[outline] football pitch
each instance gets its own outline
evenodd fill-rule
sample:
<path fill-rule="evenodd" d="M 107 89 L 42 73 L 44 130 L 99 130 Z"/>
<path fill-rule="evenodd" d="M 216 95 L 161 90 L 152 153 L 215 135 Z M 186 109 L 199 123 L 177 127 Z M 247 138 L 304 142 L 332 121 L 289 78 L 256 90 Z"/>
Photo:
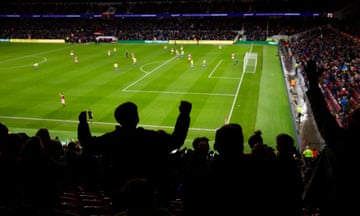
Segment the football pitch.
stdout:
<path fill-rule="evenodd" d="M 121 102 L 132 101 L 138 105 L 140 120 L 139 125 L 149 129 L 161 129 L 172 133 L 178 113 L 178 107 L 182 99 L 192 103 L 191 121 L 189 133 L 184 147 L 191 148 L 192 140 L 197 136 L 208 136 L 212 148 L 216 129 L 228 122 L 238 123 L 243 127 L 246 151 L 249 151 L 246 139 L 256 130 L 262 130 L 265 143 L 274 146 L 276 134 L 287 133 L 296 138 L 296 131 L 286 91 L 286 87 L 276 46 L 268 45 L 225 45 L 220 48 L 216 45 L 183 45 L 184 58 L 171 54 L 171 48 L 180 50 L 180 45 L 167 45 L 166 51 L 161 44 L 39 44 L 17 43 L 0 43 L 0 74 L 1 78 L 0 93 L 1 97 L 0 110 L 0 122 L 4 123 L 14 133 L 25 132 L 30 136 L 34 135 L 39 128 L 48 128 L 52 137 L 58 136 L 65 143 L 72 139 L 77 141 L 77 130 L 78 116 L 81 111 L 91 109 L 94 115 L 93 122 L 90 127 L 94 136 L 113 130 L 115 125 L 114 110 Z M 257 53 L 257 66 L 249 65 L 244 69 L 243 64 L 245 52 Z M 61 106 L 59 93 L 65 94 L 66 106 Z M 192 55 L 194 63 L 193 69 L 187 59 L 188 54 Z M 131 58 L 132 52 L 137 60 L 135 66 Z M 234 52 L 238 63 L 230 57 Z M 35 62 L 39 64 L 38 70 L 34 69 Z M 78 65 L 74 61 L 74 56 L 78 57 Z M 118 72 L 114 68 L 114 64 L 118 64 Z M 206 68 L 202 65 L 206 58 Z M 70 55 L 72 49 L 75 56 Z M 128 57 L 124 54 L 128 51 Z M 113 52 L 116 47 L 117 53 Z"/>

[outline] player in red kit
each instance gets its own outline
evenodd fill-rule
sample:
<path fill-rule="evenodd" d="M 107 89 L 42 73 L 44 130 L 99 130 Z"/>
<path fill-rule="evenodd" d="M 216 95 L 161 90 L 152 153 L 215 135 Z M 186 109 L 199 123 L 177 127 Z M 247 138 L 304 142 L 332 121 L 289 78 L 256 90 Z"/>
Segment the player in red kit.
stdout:
<path fill-rule="evenodd" d="M 65 101 L 65 97 L 63 93 L 59 93 L 61 99 L 61 103 L 65 108 L 66 104 Z"/>

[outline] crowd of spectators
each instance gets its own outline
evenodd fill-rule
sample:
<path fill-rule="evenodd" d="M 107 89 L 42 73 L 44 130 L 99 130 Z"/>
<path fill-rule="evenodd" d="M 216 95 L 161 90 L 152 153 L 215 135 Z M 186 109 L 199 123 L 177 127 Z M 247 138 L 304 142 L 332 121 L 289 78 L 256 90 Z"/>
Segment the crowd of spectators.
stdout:
<path fill-rule="evenodd" d="M 34 136 L 23 133 L 10 133 L 6 125 L 0 123 L 0 166 L 3 174 L 0 184 L 0 215 L 14 215 L 23 214 L 39 216 L 48 215 L 89 215 L 91 211 L 93 215 L 142 215 L 146 214 L 163 215 L 230 215 L 236 212 L 247 215 L 287 215 L 302 216 L 317 213 L 321 215 L 331 215 L 335 211 L 339 211 L 338 206 L 341 201 L 338 193 L 348 193 L 347 189 L 357 184 L 355 179 L 345 183 L 348 177 L 354 177 L 354 172 L 345 172 L 342 168 L 357 157 L 346 158 L 344 152 L 351 144 L 350 140 L 358 139 L 360 108 L 356 109 L 349 118 L 349 125 L 345 128 L 340 128 L 329 111 L 325 113 L 326 105 L 316 82 L 312 81 L 310 87 L 316 94 L 309 92 L 309 97 L 317 102 L 312 106 L 316 113 L 321 113 L 318 121 L 329 146 L 318 157 L 306 158 L 306 162 L 295 146 L 294 138 L 281 132 L 274 138 L 275 149 L 263 142 L 261 130 L 256 130 L 247 142 L 252 151 L 244 154 L 245 142 L 241 125 L 237 123 L 228 123 L 219 127 L 215 134 L 214 151 L 210 151 L 210 145 L 208 137 L 198 137 L 194 139 L 192 149 L 182 148 L 190 122 L 191 102 L 182 101 L 179 107 L 179 114 L 172 135 L 162 131 L 148 130 L 137 126 L 139 119 L 136 103 L 124 102 L 115 109 L 114 115 L 118 124 L 114 130 L 97 137 L 91 135 L 86 111 L 81 111 L 79 116 L 78 133 L 79 140 L 62 146 L 59 140 L 52 138 L 48 130 L 41 127 Z M 304 175 L 304 170 L 307 166 L 314 168 L 310 174 Z M 175 210 L 172 204 L 181 202 L 182 206 Z M 308 75 L 314 71 L 314 67 L 306 70 Z M 357 166 L 356 163 L 350 163 L 349 167 Z M 333 191 L 335 187 L 342 190 Z M 341 167 L 334 166 L 338 162 Z"/>
<path fill-rule="evenodd" d="M 360 71 L 359 62 L 360 57 L 359 40 L 349 35 L 339 31 L 333 27 L 321 27 L 305 33 L 295 38 L 290 41 L 290 48 L 295 60 L 300 66 L 300 70 L 303 71 L 307 61 L 310 59 L 316 61 L 317 65 L 321 70 L 321 76 L 319 80 L 319 84 L 326 100 L 328 106 L 332 113 L 337 116 L 338 124 L 342 126 L 350 113 L 357 107 L 360 102 L 360 90 L 359 86 L 360 80 Z M 304 74 L 305 79 L 307 79 L 306 75 Z"/>
<path fill-rule="evenodd" d="M 153 1 L 149 2 L 133 1 L 117 3 L 82 3 L 78 2 L 64 3 L 44 3 L 28 2 L 16 3 L 8 2 L 0 10 L 0 15 L 10 15 L 1 18 L 0 30 L 0 38 L 5 39 L 17 38 L 24 39 L 68 39 L 66 41 L 86 43 L 95 41 L 95 33 L 100 33 L 106 36 L 113 36 L 123 40 L 166 40 L 234 40 L 241 32 L 241 36 L 246 35 L 246 40 L 264 40 L 273 35 L 291 35 L 328 22 L 322 15 L 306 17 L 291 16 L 284 18 L 275 16 L 271 17 L 263 16 L 256 17 L 231 15 L 222 17 L 221 13 L 244 12 L 270 12 L 274 10 L 290 12 L 291 11 L 283 9 L 273 2 L 249 3 L 228 1 L 196 2 L 189 2 L 185 4 L 169 1 Z M 117 14 L 164 14 L 159 17 L 127 17 L 113 18 L 101 15 L 108 10 Z M 204 14 L 205 16 L 166 16 L 170 13 L 191 13 Z M 98 14 L 97 18 L 79 18 L 75 16 L 84 14 Z M 34 17 L 20 17 L 23 15 L 44 14 L 49 16 L 40 18 Z M 70 15 L 64 19 L 55 15 Z M 298 5 L 292 9 L 296 12 L 300 10 Z M 214 16 L 206 16 L 208 13 L 219 14 Z"/>
<path fill-rule="evenodd" d="M 168 1 L 164 0 L 150 0 L 146 1 L 142 0 L 120 1 L 75 1 L 71 2 L 65 1 L 22 1 L 16 0 L 4 2 L 2 8 L 0 8 L 0 14 L 99 14 L 110 11 L 120 14 L 142 14 L 146 13 L 150 14 L 157 13 L 217 13 L 257 12 L 308 12 L 312 11 L 319 12 L 338 10 L 343 6 L 353 2 L 352 0 L 345 0 L 341 2 L 328 2 L 324 0 L 320 0 L 316 5 L 310 0 L 293 0 L 289 1 L 285 0 L 280 0 L 275 2 L 270 0 L 254 1 L 228 0 L 197 0 L 199 1 L 191 0 Z"/>
<path fill-rule="evenodd" d="M 86 111 L 82 111 L 79 116 L 78 132 L 79 140 L 59 148 L 60 141 L 51 138 L 48 130 L 41 128 L 35 135 L 11 134 L 5 124 L 1 124 L 1 151 L 0 164 L 4 172 L 0 185 L 1 195 L 0 203 L 2 216 L 26 213 L 28 215 L 61 215 L 71 211 L 83 216 L 85 210 L 74 197 L 64 200 L 65 194 L 72 191 L 83 192 L 78 188 L 86 188 L 87 195 L 94 190 L 98 195 L 102 190 L 112 200 L 102 212 L 111 215 L 142 215 L 146 212 L 156 212 L 160 215 L 175 215 L 171 207 L 172 201 L 181 200 L 183 204 L 182 213 L 186 215 L 208 215 L 229 214 L 235 211 L 251 215 L 260 215 L 271 212 L 281 215 L 301 215 L 303 211 L 301 196 L 304 187 L 299 157 L 294 157 L 296 150 L 293 138 L 286 134 L 280 134 L 274 138 L 276 150 L 261 142 L 255 142 L 252 153 L 244 154 L 245 143 L 241 125 L 234 123 L 225 124 L 216 131 L 214 148 L 215 152 L 210 151 L 209 139 L 205 137 L 194 138 L 193 149 L 182 149 L 190 122 L 191 103 L 184 101 L 179 106 L 179 114 L 172 134 L 159 131 L 148 130 L 137 126 L 139 119 L 136 104 L 129 102 L 123 103 L 115 109 L 114 116 L 118 123 L 114 131 L 95 137 L 91 135 Z M 264 208 L 256 208 L 260 201 Z M 69 202 L 76 206 L 70 207 Z M 244 203 L 239 207 L 239 202 Z M 104 196 L 100 202 L 104 202 Z"/>

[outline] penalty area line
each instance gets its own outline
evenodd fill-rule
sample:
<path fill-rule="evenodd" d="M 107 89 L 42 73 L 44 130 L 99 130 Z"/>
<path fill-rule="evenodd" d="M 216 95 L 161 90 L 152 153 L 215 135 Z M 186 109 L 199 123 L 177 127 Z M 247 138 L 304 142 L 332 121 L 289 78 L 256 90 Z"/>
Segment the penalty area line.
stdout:
<path fill-rule="evenodd" d="M 20 117 L 4 116 L 0 116 L 0 119 L 6 119 L 21 120 L 34 121 L 38 121 L 57 122 L 64 123 L 77 124 L 80 122 L 77 120 L 70 120 L 52 119 L 42 118 L 24 117 Z M 174 127 L 175 126 L 170 126 L 152 125 L 140 124 L 138 125 L 139 127 L 150 128 L 170 129 L 173 129 Z M 216 130 L 217 129 L 201 128 L 189 128 L 189 130 L 196 131 L 206 131 L 215 132 Z M 90 124 L 103 125 L 111 125 L 115 126 L 119 124 L 115 123 L 103 122 L 98 122 L 94 121 Z"/>

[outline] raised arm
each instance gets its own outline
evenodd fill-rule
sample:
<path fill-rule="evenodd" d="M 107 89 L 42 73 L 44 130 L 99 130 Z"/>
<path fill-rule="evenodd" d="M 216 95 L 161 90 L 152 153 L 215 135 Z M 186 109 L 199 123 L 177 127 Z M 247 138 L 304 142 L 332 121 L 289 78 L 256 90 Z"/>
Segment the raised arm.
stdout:
<path fill-rule="evenodd" d="M 188 133 L 188 131 L 190 124 L 190 113 L 192 108 L 192 104 L 189 102 L 185 101 L 181 101 L 180 103 L 179 110 L 179 115 L 178 115 L 174 130 L 172 134 L 173 144 L 174 145 L 170 147 L 173 149 L 176 149 L 181 147 L 184 143 Z"/>
<path fill-rule="evenodd" d="M 311 60 L 306 63 L 305 72 L 309 82 L 309 88 L 306 93 L 309 100 L 314 117 L 318 128 L 323 138 L 328 146 L 333 146 L 336 142 L 340 127 L 336 121 L 336 117 L 329 109 L 326 102 L 323 94 L 320 88 L 318 80 L 323 70 L 317 68 L 316 61 Z"/>
<path fill-rule="evenodd" d="M 79 121 L 79 122 L 77 130 L 78 139 L 81 145 L 85 148 L 89 147 L 91 140 L 92 137 L 89 125 L 87 121 L 87 115 L 86 111 L 81 111 L 78 117 Z"/>

